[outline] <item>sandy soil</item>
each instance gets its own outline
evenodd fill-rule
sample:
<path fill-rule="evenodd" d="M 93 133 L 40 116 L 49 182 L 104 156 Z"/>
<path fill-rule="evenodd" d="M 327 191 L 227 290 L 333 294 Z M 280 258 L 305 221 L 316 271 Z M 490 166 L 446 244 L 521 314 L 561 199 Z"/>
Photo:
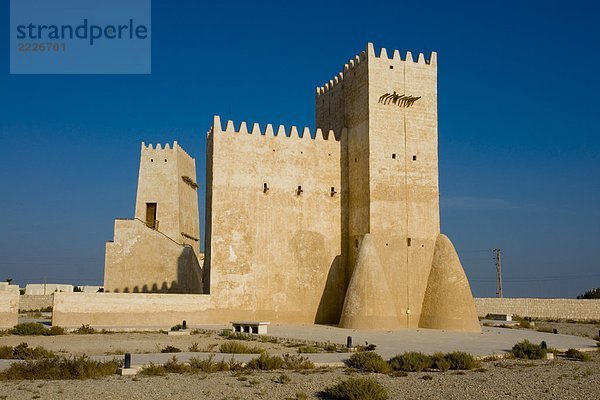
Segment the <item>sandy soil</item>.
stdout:
<path fill-rule="evenodd" d="M 0 382 L 0 399 L 96 399 L 100 398 L 121 399 L 152 399 L 177 397 L 183 399 L 246 399 L 250 398 L 275 399 L 317 398 L 324 388 L 351 375 L 359 375 L 342 368 L 330 369 L 320 369 L 307 372 L 258 372 L 240 377 L 230 372 L 225 373 L 184 375 L 169 374 L 163 377 L 123 377 L 115 376 L 98 380 L 76 381 L 34 381 Z M 600 353 L 595 352 L 591 362 L 581 362 L 562 359 L 551 361 L 528 361 L 508 360 L 485 362 L 479 371 L 410 373 L 408 377 L 394 377 L 378 374 L 366 374 L 375 378 L 384 385 L 391 399 L 405 398 L 412 399 L 575 399 L 597 399 L 600 392 Z M 283 373 L 292 378 L 289 383 L 282 384 L 274 382 Z M 431 380 L 422 379 L 425 375 L 432 376 Z"/>
<path fill-rule="evenodd" d="M 81 335 L 73 334 L 54 336 L 6 336 L 0 337 L 0 345 L 6 345 L 15 346 L 22 342 L 27 342 L 30 347 L 41 346 L 58 354 L 68 354 L 77 356 L 84 355 L 102 355 L 123 354 L 127 352 L 139 354 L 146 353 L 160 353 L 161 349 L 168 345 L 176 347 L 186 352 L 193 343 L 197 343 L 201 351 L 211 352 L 218 351 L 219 345 L 227 340 L 216 333 L 204 333 L 187 336 L 169 336 L 165 333 L 151 332 L 140 332 L 138 333 L 118 333 Z M 283 342 L 275 343 L 252 341 L 244 341 L 243 343 L 249 346 L 262 348 L 272 354 L 290 353 L 290 345 Z"/>

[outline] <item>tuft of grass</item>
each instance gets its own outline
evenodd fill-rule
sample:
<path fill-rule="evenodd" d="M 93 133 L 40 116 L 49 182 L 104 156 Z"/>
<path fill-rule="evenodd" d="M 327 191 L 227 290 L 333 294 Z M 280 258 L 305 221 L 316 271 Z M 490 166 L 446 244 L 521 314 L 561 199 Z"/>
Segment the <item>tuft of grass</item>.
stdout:
<path fill-rule="evenodd" d="M 27 343 L 23 342 L 13 348 L 12 353 L 12 359 L 27 360 L 37 360 L 47 358 L 54 358 L 54 353 L 40 346 L 33 348 L 29 347 Z"/>
<path fill-rule="evenodd" d="M 419 379 L 428 380 L 432 380 L 433 378 L 433 376 L 429 375 L 424 375 Z"/>
<path fill-rule="evenodd" d="M 433 366 L 438 369 L 442 372 L 446 372 L 450 369 L 452 365 L 451 361 L 447 358 L 445 354 L 441 353 L 436 353 L 432 356 Z"/>
<path fill-rule="evenodd" d="M 400 355 L 397 355 L 390 360 L 390 364 L 393 370 L 397 370 L 409 372 L 420 372 L 425 369 L 432 367 L 433 363 L 432 357 L 422 353 L 418 352 L 407 352 Z"/>
<path fill-rule="evenodd" d="M 229 329 L 228 329 L 221 331 L 220 336 L 221 336 L 228 340 L 253 341 L 257 339 L 253 336 L 240 332 L 235 332 Z"/>
<path fill-rule="evenodd" d="M 376 400 L 388 400 L 388 395 L 384 387 L 375 379 L 371 378 L 360 377 L 358 378 L 349 378 L 333 386 L 326 388 L 324 392 L 326 396 L 336 399 L 359 400 L 363 399 Z"/>
<path fill-rule="evenodd" d="M 322 350 L 319 348 L 315 346 L 311 345 L 302 345 L 297 348 L 297 352 L 301 354 L 306 353 L 320 353 Z"/>
<path fill-rule="evenodd" d="M 80 327 L 73 332 L 76 334 L 92 334 L 96 333 L 96 330 L 94 328 L 87 324 L 82 324 L 81 327 Z"/>
<path fill-rule="evenodd" d="M 30 323 L 23 323 L 17 325 L 11 329 L 7 330 L 8 334 L 24 336 L 37 336 L 41 335 L 46 336 L 61 335 L 65 334 L 64 328 L 58 326 L 54 326 L 49 329 L 43 325 L 39 323 L 32 322 Z"/>
<path fill-rule="evenodd" d="M 0 346 L 0 359 L 12 359 L 13 349 L 13 347 L 12 346 L 8 346 L 4 345 L 6 346 Z"/>
<path fill-rule="evenodd" d="M 471 355 L 465 352 L 456 351 L 448 354 L 444 357 L 450 361 L 450 369 L 455 370 L 469 370 L 481 367 L 480 366 L 480 362 Z"/>
<path fill-rule="evenodd" d="M 313 362 L 306 357 L 301 356 L 292 354 L 284 354 L 282 357 L 282 362 L 283 360 L 282 366 L 284 369 L 295 370 L 299 370 L 314 369 L 315 367 Z"/>
<path fill-rule="evenodd" d="M 253 359 L 245 366 L 249 369 L 268 370 L 274 370 L 281 369 L 283 365 L 283 361 L 281 357 L 277 356 L 271 356 L 265 353 L 261 353 L 259 357 Z"/>
<path fill-rule="evenodd" d="M 0 380 L 57 380 L 90 379 L 115 374 L 120 364 L 118 360 L 104 361 L 94 361 L 85 356 L 71 358 L 57 357 L 11 364 L 9 368 L 0 373 Z"/>
<path fill-rule="evenodd" d="M 220 345 L 219 350 L 220 353 L 241 354 L 259 354 L 264 352 L 264 350 L 260 348 L 256 347 L 251 347 L 239 342 L 233 341 L 231 342 L 227 342 Z"/>
<path fill-rule="evenodd" d="M 357 345 L 356 347 L 356 351 L 362 352 L 365 351 L 373 351 L 376 349 L 376 345 L 374 344 L 370 344 L 367 342 L 365 342 L 365 345 Z"/>
<path fill-rule="evenodd" d="M 564 356 L 569 358 L 572 359 L 580 361 L 588 361 L 592 360 L 590 355 L 580 351 L 572 348 L 567 350 L 564 354 Z"/>
<path fill-rule="evenodd" d="M 532 328 L 531 322 L 527 320 L 524 319 L 519 321 L 519 327 L 523 328 L 528 329 Z"/>
<path fill-rule="evenodd" d="M 198 372 L 211 373 L 225 371 L 233 371 L 241 369 L 241 364 L 232 357 L 230 361 L 223 360 L 216 362 L 214 360 L 215 355 L 211 353 L 207 359 L 192 358 L 189 362 L 192 372 Z"/>
<path fill-rule="evenodd" d="M 170 359 L 165 363 L 164 363 L 163 367 L 167 373 L 175 373 L 179 374 L 188 373 L 192 370 L 190 366 L 179 362 L 175 356 L 174 356 Z"/>
<path fill-rule="evenodd" d="M 141 374 L 149 376 L 163 376 L 167 373 L 166 372 L 165 368 L 161 365 L 153 364 L 155 363 L 151 362 L 149 364 L 144 366 L 140 371 Z"/>
<path fill-rule="evenodd" d="M 178 348 L 170 345 L 168 345 L 166 346 L 159 351 L 162 353 L 176 353 L 181 352 L 181 349 Z"/>
<path fill-rule="evenodd" d="M 514 345 L 512 349 L 512 353 L 515 357 L 523 359 L 541 359 L 546 357 L 547 351 L 546 349 L 543 349 L 541 345 L 537 345 L 532 343 L 527 340 L 525 340 Z"/>
<path fill-rule="evenodd" d="M 200 352 L 200 350 L 199 346 L 197 342 L 193 342 L 189 347 L 188 350 L 190 352 Z"/>
<path fill-rule="evenodd" d="M 357 370 L 361 372 L 365 372 L 388 373 L 391 369 L 390 365 L 378 354 L 373 352 L 357 352 L 352 355 L 347 362 L 348 366 Z"/>
<path fill-rule="evenodd" d="M 177 324 L 173 326 L 170 329 L 170 331 L 174 332 L 177 331 L 179 331 L 184 328 L 183 327 L 181 324 Z"/>

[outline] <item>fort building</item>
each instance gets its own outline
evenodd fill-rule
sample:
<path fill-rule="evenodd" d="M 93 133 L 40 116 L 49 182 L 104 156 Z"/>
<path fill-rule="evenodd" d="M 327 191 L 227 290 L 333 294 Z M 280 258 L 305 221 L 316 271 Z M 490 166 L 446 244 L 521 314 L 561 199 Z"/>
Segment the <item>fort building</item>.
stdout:
<path fill-rule="evenodd" d="M 345 65 L 342 72 L 316 91 L 316 130 L 232 123 L 215 118 L 207 137 L 207 166 L 205 259 L 200 255 L 194 161 L 177 145 L 163 149 L 142 146 L 142 153 L 135 220 L 116 220 L 114 242 L 106 244 L 105 290 L 153 292 L 165 283 L 166 292 L 200 293 L 203 312 L 197 314 L 203 323 L 221 323 L 237 317 L 283 323 L 334 324 L 349 328 L 395 329 L 420 327 L 472 331 L 480 330 L 469 284 L 450 240 L 440 233 L 438 169 L 437 55 L 413 57 L 409 51 L 402 58 L 397 50 L 389 55 L 384 48 L 377 55 L 372 44 Z"/>
<path fill-rule="evenodd" d="M 195 159 L 191 158 L 176 142 L 171 147 L 168 143 L 163 149 L 160 144 L 155 147 L 142 143 L 135 212 L 134 219 L 116 219 L 114 230 L 114 240 L 106 243 L 104 285 L 104 290 L 108 292 L 201 293 L 202 289 L 200 261 L 202 257 L 199 244 L 200 237 Z"/>

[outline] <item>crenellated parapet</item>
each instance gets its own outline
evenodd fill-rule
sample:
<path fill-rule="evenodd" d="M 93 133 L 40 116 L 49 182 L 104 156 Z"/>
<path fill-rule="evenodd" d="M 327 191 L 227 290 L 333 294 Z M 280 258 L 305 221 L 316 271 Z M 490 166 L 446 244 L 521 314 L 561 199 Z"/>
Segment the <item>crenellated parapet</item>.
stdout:
<path fill-rule="evenodd" d="M 250 130 L 246 122 L 240 122 L 236 129 L 233 120 L 228 120 L 224 129 L 219 116 L 214 116 L 212 128 L 208 133 L 209 135 L 222 133 L 227 134 L 245 135 L 249 137 L 258 137 L 308 141 L 339 141 L 339 139 L 334 133 L 332 129 L 325 132 L 319 128 L 313 133 L 310 128 L 306 127 L 300 129 L 296 126 L 292 126 L 288 129 L 283 125 L 279 125 L 276 130 L 272 124 L 267 124 L 263 131 L 258 123 L 254 123 Z"/>
<path fill-rule="evenodd" d="M 393 50 L 391 57 L 389 56 L 386 48 L 381 48 L 379 55 L 376 55 L 374 44 L 368 42 L 366 50 L 348 61 L 344 66 L 343 71 L 334 77 L 322 86 L 316 88 L 316 92 L 317 98 L 322 95 L 328 93 L 338 86 L 343 83 L 345 77 L 353 70 L 366 61 L 390 63 L 392 65 L 397 63 L 412 64 L 416 66 L 425 66 L 437 68 L 437 52 L 431 52 L 429 59 L 426 59 L 424 53 L 419 53 L 415 61 L 411 52 L 408 50 L 402 58 L 399 50 Z"/>

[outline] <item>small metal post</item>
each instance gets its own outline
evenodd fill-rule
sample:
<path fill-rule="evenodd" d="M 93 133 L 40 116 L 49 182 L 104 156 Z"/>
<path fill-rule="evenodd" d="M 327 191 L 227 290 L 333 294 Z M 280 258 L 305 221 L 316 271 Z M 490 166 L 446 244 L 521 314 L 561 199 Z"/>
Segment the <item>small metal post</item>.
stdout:
<path fill-rule="evenodd" d="M 187 329 L 187 324 L 186 320 L 183 320 L 182 325 L 182 329 L 185 330 Z"/>
<path fill-rule="evenodd" d="M 347 348 L 351 348 L 353 347 L 353 343 L 352 338 L 353 337 L 349 336 L 347 338 Z"/>
<path fill-rule="evenodd" d="M 124 364 L 124 368 L 126 369 L 130 369 L 131 367 L 131 354 L 129 353 L 125 353 Z"/>
<path fill-rule="evenodd" d="M 541 344 L 542 349 L 546 349 L 547 351 L 548 346 L 547 348 L 547 343 L 544 341 L 542 341 Z"/>
<path fill-rule="evenodd" d="M 554 334 L 558 334 L 558 329 L 556 328 L 554 328 L 553 331 Z"/>

